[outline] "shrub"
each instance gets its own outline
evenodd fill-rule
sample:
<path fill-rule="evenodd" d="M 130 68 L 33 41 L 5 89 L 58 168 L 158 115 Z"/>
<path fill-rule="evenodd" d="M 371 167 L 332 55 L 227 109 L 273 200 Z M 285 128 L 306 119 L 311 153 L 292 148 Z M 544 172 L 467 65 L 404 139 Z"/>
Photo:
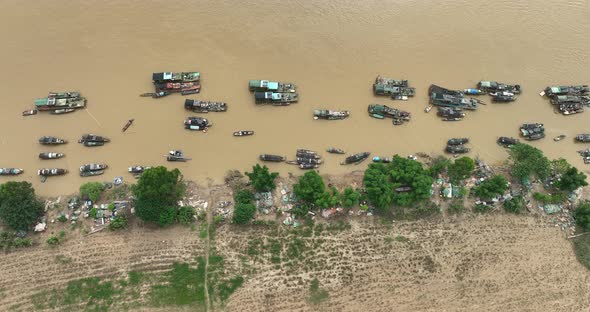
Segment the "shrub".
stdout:
<path fill-rule="evenodd" d="M 473 171 L 475 167 L 475 162 L 469 157 L 464 157 L 456 159 L 453 164 L 448 165 L 448 171 L 449 177 L 453 183 L 459 183 L 470 176 Z"/>
<path fill-rule="evenodd" d="M 486 213 L 491 211 L 492 209 L 493 211 L 493 206 L 481 204 L 476 204 L 473 209 L 475 213 Z"/>
<path fill-rule="evenodd" d="M 504 209 L 506 212 L 518 214 L 521 213 L 525 205 L 524 197 L 520 196 L 516 196 L 506 201 L 503 204 Z"/>
<path fill-rule="evenodd" d="M 578 171 L 578 169 L 574 167 L 569 167 L 556 183 L 556 187 L 563 191 L 571 192 L 582 186 L 587 186 L 588 184 L 586 181 L 586 175 L 583 173 Z"/>
<path fill-rule="evenodd" d="M 95 217 L 96 219 L 97 213 L 98 212 L 96 208 L 91 208 L 89 212 L 89 217 L 94 219 Z"/>
<path fill-rule="evenodd" d="M 451 203 L 448 209 L 448 213 L 453 215 L 456 214 L 460 214 L 464 212 L 465 208 L 462 201 L 456 200 Z"/>
<path fill-rule="evenodd" d="M 80 186 L 80 194 L 82 198 L 87 198 L 94 202 L 96 202 L 100 197 L 104 190 L 104 186 L 102 183 L 96 182 L 89 182 Z"/>
<path fill-rule="evenodd" d="M 64 214 L 60 214 L 60 216 L 56 219 L 60 222 L 66 222 L 68 220 Z"/>
<path fill-rule="evenodd" d="M 178 222 L 185 225 L 191 224 L 193 222 L 195 213 L 194 208 L 189 206 L 183 206 L 185 207 L 180 207 L 178 211 L 177 218 Z"/>
<path fill-rule="evenodd" d="M 358 205 L 360 197 L 360 192 L 356 191 L 351 187 L 347 187 L 341 195 L 341 200 L 342 204 L 345 208 L 349 208 Z"/>
<path fill-rule="evenodd" d="M 109 229 L 112 230 L 118 230 L 123 229 L 127 227 L 128 223 L 127 219 L 123 216 L 121 215 L 117 215 L 119 216 L 115 216 L 111 222 L 109 224 Z"/>
<path fill-rule="evenodd" d="M 245 172 L 245 175 L 248 176 L 255 190 L 259 192 L 267 192 L 273 190 L 275 187 L 274 181 L 278 175 L 276 172 L 270 173 L 268 167 L 264 166 L 261 167 L 258 163 L 253 168 L 252 173 Z"/>
<path fill-rule="evenodd" d="M 237 224 L 245 224 L 249 222 L 254 216 L 256 211 L 256 206 L 250 203 L 240 203 L 235 206 L 233 216 L 233 222 Z"/>
<path fill-rule="evenodd" d="M 236 205 L 240 203 L 244 203 L 248 204 L 249 203 L 253 203 L 255 198 L 254 199 L 254 195 L 251 191 L 247 190 L 240 190 L 234 195 L 234 199 L 236 203 Z"/>
<path fill-rule="evenodd" d="M 485 200 L 490 200 L 496 196 L 501 195 L 508 189 L 508 183 L 504 176 L 496 175 L 491 178 L 484 181 L 478 186 L 473 189 L 476 195 Z"/>
<path fill-rule="evenodd" d="M 58 237 L 54 236 L 50 236 L 47 240 L 47 244 L 52 245 L 56 245 L 60 243 L 60 239 Z"/>
<path fill-rule="evenodd" d="M 559 193 L 553 195 L 549 194 L 545 194 L 537 192 L 533 193 L 533 198 L 538 201 L 544 204 L 557 204 L 562 202 L 565 201 L 565 197 L 563 194 Z"/>
<path fill-rule="evenodd" d="M 577 225 L 585 229 L 586 230 L 590 230 L 590 202 L 585 202 L 580 204 L 579 204 L 575 210 L 573 215 Z"/>
<path fill-rule="evenodd" d="M 311 205 L 315 204 L 318 199 L 320 199 L 325 191 L 325 186 L 322 177 L 315 171 L 307 171 L 303 176 L 299 177 L 299 181 L 293 187 L 293 191 L 298 200 L 306 204 Z"/>

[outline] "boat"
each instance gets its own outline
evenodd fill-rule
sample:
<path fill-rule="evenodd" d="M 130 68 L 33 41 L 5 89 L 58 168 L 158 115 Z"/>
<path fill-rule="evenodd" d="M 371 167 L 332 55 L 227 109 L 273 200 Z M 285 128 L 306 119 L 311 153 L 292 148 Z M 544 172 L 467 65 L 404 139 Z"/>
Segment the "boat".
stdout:
<path fill-rule="evenodd" d="M 277 106 L 285 106 L 289 105 L 298 101 L 298 92 L 292 93 L 266 92 L 254 92 L 255 104 L 271 104 Z"/>
<path fill-rule="evenodd" d="M 521 135 L 526 138 L 535 135 L 535 138 L 532 140 L 540 139 L 540 138 L 544 137 L 544 135 L 541 137 L 537 134 L 543 134 L 545 129 L 544 130 L 544 125 L 540 123 L 531 123 L 529 124 L 523 124 L 520 128 Z"/>
<path fill-rule="evenodd" d="M 446 153 L 457 154 L 467 153 L 471 150 L 469 148 L 463 145 L 447 145 L 445 149 Z"/>
<path fill-rule="evenodd" d="M 297 151 L 296 153 L 296 157 L 303 158 L 307 158 L 320 159 L 321 157 L 320 155 L 315 152 L 302 150 L 303 151 Z"/>
<path fill-rule="evenodd" d="M 543 133 L 534 133 L 530 135 L 525 137 L 525 141 L 526 140 L 530 141 L 537 140 L 541 139 L 545 137 L 545 134 Z"/>
<path fill-rule="evenodd" d="M 499 137 L 497 141 L 498 144 L 503 146 L 504 147 L 509 147 L 518 143 L 519 143 L 518 139 L 517 139 L 510 137 Z"/>
<path fill-rule="evenodd" d="M 206 131 L 207 129 L 213 125 L 209 123 L 208 119 L 200 117 L 189 117 L 185 120 L 184 121 L 185 129 L 194 130 Z"/>
<path fill-rule="evenodd" d="M 184 162 L 190 160 L 190 158 L 187 158 L 183 156 L 181 156 L 167 155 L 167 161 L 176 162 Z"/>
<path fill-rule="evenodd" d="M 465 144 L 469 142 L 469 139 L 467 138 L 452 138 L 448 140 L 447 144 L 450 145 L 461 145 Z"/>
<path fill-rule="evenodd" d="M 203 101 L 190 99 L 186 99 L 184 105 L 185 109 L 190 110 L 194 112 L 200 113 L 217 112 L 223 112 L 227 111 L 227 105 L 225 102 Z"/>
<path fill-rule="evenodd" d="M 31 109 L 33 110 L 27 110 L 22 112 L 22 116 L 27 116 L 36 115 L 38 111 L 35 109 Z"/>
<path fill-rule="evenodd" d="M 519 84 L 511 85 L 494 81 L 481 81 L 477 83 L 477 88 L 485 92 L 500 92 L 504 91 L 516 94 L 520 94 L 521 92 L 521 87 Z"/>
<path fill-rule="evenodd" d="M 267 154 L 262 154 L 259 156 L 260 160 L 264 161 L 277 162 L 281 162 L 285 161 L 286 157 L 277 155 Z"/>
<path fill-rule="evenodd" d="M 424 110 L 425 113 L 431 112 L 429 111 L 431 110 L 433 106 L 431 105 L 427 106 Z"/>
<path fill-rule="evenodd" d="M 583 104 L 581 103 L 563 103 L 558 105 L 558 111 L 564 115 L 571 115 L 579 113 L 581 113 L 584 111 Z"/>
<path fill-rule="evenodd" d="M 251 91 L 266 92 L 271 91 L 269 92 L 292 93 L 296 93 L 296 86 L 292 83 L 277 82 L 273 82 L 268 80 L 249 80 L 249 90 Z"/>
<path fill-rule="evenodd" d="M 186 95 L 199 93 L 201 87 L 199 82 L 168 82 L 166 83 L 154 83 L 155 88 L 157 93 L 163 92 L 168 94 L 173 93 L 181 93 L 181 95 Z"/>
<path fill-rule="evenodd" d="M 559 141 L 563 140 L 566 136 L 567 135 L 562 134 L 560 135 L 559 135 L 553 138 L 554 141 Z"/>
<path fill-rule="evenodd" d="M 465 98 L 462 92 L 450 90 L 436 85 L 431 85 L 428 91 L 430 95 L 430 104 L 437 106 L 457 108 L 472 110 L 476 110 L 478 108 L 478 104 L 482 102 L 472 98 Z"/>
<path fill-rule="evenodd" d="M 59 109 L 50 111 L 51 114 L 59 115 L 62 114 L 70 113 L 75 111 L 75 109 L 73 108 L 69 108 L 65 109 Z"/>
<path fill-rule="evenodd" d="M 102 142 L 90 141 L 85 141 L 81 143 L 83 144 L 83 146 L 89 147 L 93 147 L 102 146 L 106 143 Z"/>
<path fill-rule="evenodd" d="M 154 83 L 173 82 L 196 82 L 200 81 L 200 72 L 161 72 L 152 74 L 152 79 Z"/>
<path fill-rule="evenodd" d="M 93 134 L 84 134 L 78 141 L 79 143 L 90 142 L 97 142 L 106 143 L 110 142 L 110 139 L 105 137 Z"/>
<path fill-rule="evenodd" d="M 249 136 L 254 134 L 254 131 L 245 130 L 241 130 L 239 131 L 233 132 L 233 136 Z"/>
<path fill-rule="evenodd" d="M 373 86 L 373 90 L 375 95 L 386 95 L 390 97 L 395 100 L 408 100 L 408 98 L 415 95 L 415 88 L 408 86 L 408 80 L 399 80 L 378 76 L 375 80 Z"/>
<path fill-rule="evenodd" d="M 586 157 L 590 157 L 590 149 L 584 149 L 586 150 L 581 150 L 577 151 L 581 156 Z"/>
<path fill-rule="evenodd" d="M 438 107 L 438 110 L 437 115 L 441 117 L 452 118 L 461 118 L 465 117 L 465 113 L 459 108 L 442 107 Z"/>
<path fill-rule="evenodd" d="M 544 96 L 552 97 L 558 95 L 584 95 L 590 93 L 590 87 L 587 85 L 575 85 L 571 86 L 550 86 L 544 89 L 539 95 Z"/>
<path fill-rule="evenodd" d="M 579 134 L 575 136 L 575 141 L 578 142 L 586 143 L 590 142 L 590 134 L 586 133 L 584 134 Z"/>
<path fill-rule="evenodd" d="M 167 91 L 158 91 L 160 92 L 156 92 L 146 93 L 140 94 L 140 97 L 144 97 L 161 98 L 171 94 L 171 92 Z"/>
<path fill-rule="evenodd" d="M 585 106 L 590 106 L 590 96 L 578 95 L 555 95 L 557 96 L 552 96 L 550 99 L 550 103 L 554 105 L 568 104 L 571 103 L 579 103 Z"/>
<path fill-rule="evenodd" d="M 392 124 L 395 125 L 401 125 L 405 122 L 403 121 L 405 120 L 397 118 L 393 118 L 392 120 Z"/>
<path fill-rule="evenodd" d="M 0 168 L 0 176 L 13 176 L 21 174 L 25 171 L 24 170 L 20 168 Z"/>
<path fill-rule="evenodd" d="M 340 111 L 326 110 L 320 109 L 322 110 L 314 110 L 314 118 L 315 120 L 319 119 L 332 120 L 339 120 L 347 118 L 349 115 L 349 111 Z"/>
<path fill-rule="evenodd" d="M 516 97 L 515 99 L 514 93 L 512 93 L 505 91 L 501 91 L 490 93 L 490 96 L 492 96 L 492 101 L 495 102 L 501 102 L 505 103 L 506 102 L 510 102 L 515 101 Z"/>
<path fill-rule="evenodd" d="M 39 154 L 39 158 L 42 159 L 46 160 L 53 159 L 57 159 L 61 158 L 65 156 L 63 153 L 49 152 L 43 152 Z"/>
<path fill-rule="evenodd" d="M 48 176 L 57 176 L 66 174 L 68 171 L 67 169 L 55 168 L 44 168 L 38 170 L 38 175 L 47 177 Z"/>
<path fill-rule="evenodd" d="M 377 104 L 369 104 L 368 107 L 368 112 L 370 116 L 380 119 L 382 119 L 386 117 L 396 119 L 402 122 L 409 121 L 411 118 L 411 114 L 408 112 L 389 107 L 385 105 Z"/>
<path fill-rule="evenodd" d="M 345 165 L 350 164 L 357 163 L 357 164 L 363 161 L 369 157 L 371 153 L 367 152 L 362 152 L 360 153 L 354 154 L 345 158 L 344 162 L 341 163 L 341 165 Z"/>
<path fill-rule="evenodd" d="M 441 119 L 444 121 L 461 121 L 463 118 L 454 117 L 456 118 L 450 117 L 445 117 Z"/>
<path fill-rule="evenodd" d="M 39 98 L 34 101 L 35 107 L 40 111 L 45 111 L 61 109 L 70 108 L 81 108 L 85 107 L 86 101 L 85 97 L 81 97 L 79 93 L 68 93 L 72 96 L 65 97 L 60 94 L 60 95 L 52 96 L 45 98 Z M 58 94 L 57 92 L 52 94 Z"/>
<path fill-rule="evenodd" d="M 338 154 L 345 154 L 345 151 L 341 149 L 332 147 L 325 150 L 329 153 Z"/>
<path fill-rule="evenodd" d="M 315 158 L 297 157 L 296 160 L 299 164 L 304 163 L 317 164 L 321 164 L 323 161 L 320 159 Z"/>
<path fill-rule="evenodd" d="M 104 164 L 91 163 L 89 164 L 85 164 L 79 167 L 80 172 L 104 170 L 108 168 L 108 165 Z"/>
<path fill-rule="evenodd" d="M 57 138 L 57 137 L 48 136 L 44 136 L 38 139 L 39 143 L 45 145 L 51 145 L 66 144 L 67 142 L 67 140 Z"/>
<path fill-rule="evenodd" d="M 309 169 L 315 169 L 319 167 L 317 164 L 301 163 L 300 165 L 299 163 L 299 168 L 302 169 L 306 170 Z"/>
<path fill-rule="evenodd" d="M 138 165 L 135 165 L 128 168 L 128 172 L 134 174 L 139 174 L 143 173 L 143 172 L 151 167 L 142 166 Z"/>
<path fill-rule="evenodd" d="M 478 89 L 468 88 L 469 89 L 464 89 L 462 92 L 466 95 L 482 95 L 486 94 L 486 92 L 482 90 Z"/>
<path fill-rule="evenodd" d="M 122 129 L 122 132 L 124 132 L 133 124 L 134 120 L 135 119 L 132 119 L 128 120 L 128 121 Z"/>
<path fill-rule="evenodd" d="M 372 161 L 376 163 L 390 163 L 392 160 L 392 158 L 388 157 L 382 157 L 376 156 L 374 157 L 373 157 Z"/>
<path fill-rule="evenodd" d="M 81 177 L 85 177 L 96 176 L 104 174 L 104 170 L 96 170 L 94 171 L 84 171 L 79 173 L 79 174 Z"/>

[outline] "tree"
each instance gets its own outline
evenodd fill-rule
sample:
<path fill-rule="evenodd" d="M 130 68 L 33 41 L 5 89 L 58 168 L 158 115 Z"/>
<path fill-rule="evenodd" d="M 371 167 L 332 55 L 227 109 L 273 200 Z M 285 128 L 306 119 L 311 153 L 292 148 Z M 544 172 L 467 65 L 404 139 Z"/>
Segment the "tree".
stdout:
<path fill-rule="evenodd" d="M 248 203 L 238 203 L 235 207 L 233 215 L 233 222 L 237 224 L 245 224 L 249 222 L 254 216 L 256 211 L 256 208 L 254 204 Z"/>
<path fill-rule="evenodd" d="M 520 196 L 516 196 L 506 201 L 505 201 L 503 205 L 505 211 L 508 212 L 518 214 L 522 211 L 525 205 L 524 197 Z"/>
<path fill-rule="evenodd" d="M 561 158 L 558 159 L 553 160 L 552 159 L 550 163 L 552 174 L 552 175 L 556 176 L 560 176 L 564 174 L 571 166 L 565 159 Z"/>
<path fill-rule="evenodd" d="M 410 187 L 410 191 L 406 192 L 394 192 L 392 198 L 393 203 L 403 206 L 407 206 L 430 197 L 430 191 L 432 186 L 433 180 L 428 171 L 423 168 L 421 163 L 417 161 L 400 157 L 397 154 L 387 168 L 390 174 L 393 185 L 393 189 L 400 187 Z"/>
<path fill-rule="evenodd" d="M 98 182 L 89 182 L 80 186 L 79 191 L 80 189 L 80 194 L 82 198 L 87 198 L 94 202 L 96 202 L 100 197 L 105 188 L 103 184 Z"/>
<path fill-rule="evenodd" d="M 243 203 L 253 203 L 255 198 L 254 199 L 254 195 L 251 191 L 247 190 L 240 190 L 234 195 L 234 199 L 236 203 L 236 204 Z"/>
<path fill-rule="evenodd" d="M 457 159 L 453 163 L 448 166 L 448 172 L 450 180 L 454 183 L 459 183 L 470 176 L 475 167 L 475 162 L 469 157 L 462 157 Z"/>
<path fill-rule="evenodd" d="M 176 169 L 170 171 L 162 166 L 146 169 L 133 189 L 136 200 L 136 213 L 139 218 L 145 221 L 157 223 L 163 226 L 173 223 L 176 217 L 177 208 L 176 203 L 184 195 L 184 186 L 181 180 L 180 170 Z"/>
<path fill-rule="evenodd" d="M 195 213 L 194 208 L 189 206 L 183 206 L 185 207 L 180 207 L 178 210 L 177 217 L 177 221 L 182 224 L 187 225 L 193 222 Z"/>
<path fill-rule="evenodd" d="M 274 181 L 279 174 L 276 172 L 270 173 L 268 167 L 266 166 L 261 167 L 258 163 L 253 168 L 252 173 L 245 172 L 245 175 L 248 176 L 255 190 L 259 192 L 265 192 L 272 191 L 275 187 Z"/>
<path fill-rule="evenodd" d="M 393 197 L 393 186 L 387 173 L 387 167 L 383 164 L 378 163 L 376 164 L 370 164 L 364 175 L 363 182 L 366 190 L 367 198 L 371 204 L 381 211 L 385 213 L 391 204 Z"/>
<path fill-rule="evenodd" d="M 299 177 L 298 183 L 294 184 L 293 189 L 294 194 L 298 200 L 309 205 L 313 205 L 322 195 L 325 191 L 325 186 L 322 177 L 315 171 L 307 171 L 303 176 Z"/>
<path fill-rule="evenodd" d="M 349 208 L 355 206 L 359 204 L 360 194 L 357 190 L 356 192 L 352 187 L 347 187 L 341 195 L 341 200 L 342 204 L 345 208 Z"/>
<path fill-rule="evenodd" d="M 447 158 L 443 156 L 438 156 L 431 161 L 429 171 L 430 174 L 433 178 L 437 176 L 446 169 L 447 169 L 450 164 L 450 160 Z"/>
<path fill-rule="evenodd" d="M 334 207 L 340 205 L 340 200 L 341 196 L 336 188 L 332 186 L 330 190 L 332 191 L 326 191 L 316 200 L 315 205 L 318 207 L 323 208 L 327 208 Z"/>
<path fill-rule="evenodd" d="M 539 149 L 523 143 L 517 143 L 510 148 L 509 153 L 509 159 L 512 164 L 512 176 L 522 179 L 528 178 L 531 176 L 536 176 L 541 179 L 545 179 L 549 176 L 551 169 L 550 161 L 543 154 Z"/>
<path fill-rule="evenodd" d="M 573 213 L 574 218 L 576 221 L 577 225 L 585 229 L 586 230 L 590 230 L 590 202 L 585 202 L 580 204 L 579 204 L 577 208 L 574 210 L 574 215 Z"/>
<path fill-rule="evenodd" d="M 128 223 L 127 219 L 123 216 L 121 215 L 117 215 L 109 224 L 109 229 L 112 230 L 116 230 L 123 229 L 127 227 Z"/>
<path fill-rule="evenodd" d="M 586 181 L 586 175 L 583 173 L 578 171 L 578 169 L 574 167 L 571 167 L 564 172 L 561 176 L 558 182 L 554 185 L 558 188 L 563 191 L 571 192 L 582 186 L 587 186 L 588 184 Z"/>
<path fill-rule="evenodd" d="M 43 213 L 43 204 L 38 200 L 30 183 L 26 182 L 8 182 L 0 185 L 0 219 L 8 226 L 17 231 L 27 231 L 37 220 Z"/>
<path fill-rule="evenodd" d="M 508 188 L 508 182 L 502 175 L 496 175 L 491 178 L 484 181 L 478 186 L 474 188 L 475 194 L 479 197 L 485 200 L 489 200 L 493 198 L 498 195 L 502 195 Z"/>

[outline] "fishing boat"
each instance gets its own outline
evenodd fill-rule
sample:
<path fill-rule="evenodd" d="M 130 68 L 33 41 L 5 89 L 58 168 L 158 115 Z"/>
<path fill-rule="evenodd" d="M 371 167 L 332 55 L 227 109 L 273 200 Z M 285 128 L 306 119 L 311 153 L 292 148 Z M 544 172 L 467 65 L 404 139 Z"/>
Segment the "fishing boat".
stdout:
<path fill-rule="evenodd" d="M 135 165 L 128 168 L 128 172 L 134 174 L 139 174 L 143 173 L 143 172 L 151 167 L 136 165 Z"/>
<path fill-rule="evenodd" d="M 67 169 L 55 168 L 44 168 L 38 170 L 38 175 L 47 177 L 48 176 L 57 176 L 66 174 L 68 171 Z"/>
<path fill-rule="evenodd" d="M 430 105 L 428 106 L 424 109 L 425 114 L 426 113 L 430 112 L 433 106 L 432 105 Z"/>
<path fill-rule="evenodd" d="M 80 143 L 89 142 L 98 142 L 105 143 L 110 142 L 110 139 L 105 137 L 93 134 L 84 134 L 78 142 Z"/>
<path fill-rule="evenodd" d="M 102 142 L 90 141 L 85 141 L 81 143 L 84 145 L 82 146 L 91 147 L 95 147 L 102 146 L 106 143 Z"/>
<path fill-rule="evenodd" d="M 140 94 L 140 97 L 144 97 L 161 98 L 171 94 L 171 92 L 165 91 L 162 91 L 158 92 L 146 93 Z"/>
<path fill-rule="evenodd" d="M 21 174 L 25 171 L 24 170 L 20 168 L 0 168 L 0 176 L 13 176 Z"/>
<path fill-rule="evenodd" d="M 562 134 L 560 135 L 559 135 L 553 138 L 554 141 L 559 141 L 563 140 L 566 136 L 567 135 Z"/>
<path fill-rule="evenodd" d="M 40 111 L 45 111 L 61 109 L 72 108 L 81 108 L 85 107 L 86 101 L 84 97 L 50 97 L 46 98 L 42 98 L 34 100 L 35 107 Z"/>
<path fill-rule="evenodd" d="M 241 130 L 239 131 L 233 132 L 233 136 L 249 136 L 254 134 L 254 131 L 245 130 Z"/>
<path fill-rule="evenodd" d="M 368 107 L 368 111 L 369 115 L 375 118 L 382 119 L 386 117 L 395 119 L 399 120 L 403 123 L 405 121 L 409 121 L 412 115 L 408 112 L 389 107 L 385 105 L 377 104 L 370 104 Z"/>
<path fill-rule="evenodd" d="M 95 170 L 93 171 L 83 171 L 78 174 L 82 177 L 85 177 L 96 176 L 104 174 L 104 170 Z"/>
<path fill-rule="evenodd" d="M 133 124 L 134 120 L 135 119 L 132 119 L 128 120 L 128 121 L 122 129 L 122 132 L 124 132 Z"/>
<path fill-rule="evenodd" d="M 160 72 L 158 73 L 153 73 L 152 78 L 153 82 L 157 83 L 166 82 L 194 82 L 200 80 L 200 72 Z"/>
<path fill-rule="evenodd" d="M 192 130 L 196 130 L 205 131 L 210 127 L 213 125 L 209 123 L 208 119 L 200 117 L 189 117 L 185 120 L 184 121 L 185 129 Z"/>
<path fill-rule="evenodd" d="M 475 110 L 478 108 L 478 104 L 482 103 L 481 101 L 471 98 L 466 98 L 462 92 L 450 90 L 436 85 L 431 85 L 428 91 L 430 95 L 430 104 L 437 106 L 446 107 L 466 109 L 471 110 Z"/>
<path fill-rule="evenodd" d="M 164 92 L 165 93 L 179 93 L 182 95 L 186 95 L 199 93 L 201 86 L 199 82 L 172 82 L 154 83 L 156 93 Z"/>
<path fill-rule="evenodd" d="M 296 159 L 297 163 L 301 164 L 302 163 L 319 164 L 321 164 L 323 161 L 321 159 L 311 158 L 301 157 L 297 157 Z"/>
<path fill-rule="evenodd" d="M 167 161 L 176 162 L 183 162 L 189 160 L 190 160 L 190 158 L 186 158 L 181 150 L 171 150 L 166 157 L 167 157 Z"/>
<path fill-rule="evenodd" d="M 341 149 L 332 147 L 325 150 L 329 153 L 338 154 L 345 154 L 345 151 Z"/>
<path fill-rule="evenodd" d="M 463 145 L 447 145 L 445 149 L 446 153 L 457 154 L 467 153 L 471 150 L 469 148 Z"/>
<path fill-rule="evenodd" d="M 463 93 L 467 95 L 482 95 L 486 94 L 486 92 L 482 90 L 478 89 L 468 88 L 463 90 Z"/>
<path fill-rule="evenodd" d="M 438 110 L 437 115 L 441 117 L 454 118 L 461 118 L 465 117 L 465 113 L 459 108 L 439 107 L 438 106 Z"/>
<path fill-rule="evenodd" d="M 278 82 L 274 82 L 267 80 L 249 80 L 249 90 L 251 91 L 266 92 L 271 91 L 269 92 L 296 93 L 296 85 L 292 83 Z"/>
<path fill-rule="evenodd" d="M 587 85 L 575 85 L 571 86 L 550 86 L 544 89 L 539 95 L 544 96 L 552 97 L 558 95 L 584 95 L 590 93 L 590 87 Z"/>
<path fill-rule="evenodd" d="M 512 93 L 505 91 L 501 91 L 490 93 L 490 96 L 492 96 L 492 101 L 495 102 L 500 102 L 502 103 L 515 101 L 516 97 L 515 99 L 514 93 Z"/>
<path fill-rule="evenodd" d="M 588 133 L 584 134 L 579 134 L 575 136 L 575 141 L 578 142 L 586 143 L 590 142 L 590 134 L 586 134 Z"/>
<path fill-rule="evenodd" d="M 22 112 L 22 116 L 27 116 L 36 115 L 38 111 L 35 109 L 31 109 L 33 110 L 27 110 Z"/>
<path fill-rule="evenodd" d="M 311 169 L 315 169 L 319 167 L 317 164 L 304 163 L 300 163 L 302 164 L 299 164 L 299 168 L 302 169 L 306 170 Z"/>
<path fill-rule="evenodd" d="M 255 104 L 271 104 L 277 106 L 285 106 L 289 105 L 298 101 L 298 92 L 290 93 L 268 92 L 254 92 Z"/>
<path fill-rule="evenodd" d="M 533 138 L 529 140 L 537 140 L 544 137 L 544 130 L 545 132 L 544 125 L 540 123 L 530 123 L 528 124 L 523 124 L 520 128 L 521 135 L 526 138 L 533 137 Z M 539 135 L 543 134 L 542 136 Z"/>
<path fill-rule="evenodd" d="M 38 139 L 39 143 L 45 145 L 51 145 L 66 144 L 67 142 L 67 140 L 61 139 L 56 137 L 48 136 L 44 136 Z"/>
<path fill-rule="evenodd" d="M 517 84 L 512 85 L 494 81 L 481 81 L 477 83 L 477 88 L 485 92 L 500 92 L 505 91 L 516 94 L 520 94 L 521 92 L 521 85 Z"/>
<path fill-rule="evenodd" d="M 377 76 L 373 85 L 373 90 L 375 95 L 386 95 L 390 97 L 395 100 L 406 100 L 410 97 L 415 96 L 415 88 L 408 86 L 408 80 L 400 80 L 388 78 L 387 77 Z"/>
<path fill-rule="evenodd" d="M 259 156 L 260 160 L 264 161 L 277 162 L 281 162 L 285 161 L 286 157 L 277 155 L 267 154 L 262 154 Z"/>
<path fill-rule="evenodd" d="M 469 139 L 467 138 L 452 138 L 448 140 L 447 144 L 450 145 L 461 145 L 465 144 L 469 142 Z"/>
<path fill-rule="evenodd" d="M 91 163 L 89 164 L 85 164 L 79 167 L 80 172 L 93 171 L 104 170 L 108 168 L 108 165 L 106 164 Z"/>
<path fill-rule="evenodd" d="M 217 112 L 223 112 L 227 111 L 227 105 L 225 102 L 203 101 L 190 99 L 186 99 L 184 105 L 185 109 L 190 110 L 194 112 L 200 113 Z"/>
<path fill-rule="evenodd" d="M 39 158 L 44 160 L 57 159 L 61 158 L 65 156 L 63 153 L 49 152 L 43 152 L 39 154 Z"/>
<path fill-rule="evenodd" d="M 322 109 L 320 110 L 314 110 L 314 117 L 312 117 L 316 120 L 318 119 L 333 120 L 341 120 L 347 118 L 349 115 L 349 111 L 340 111 L 326 110 Z"/>
<path fill-rule="evenodd" d="M 442 118 L 442 121 L 460 121 L 464 118 L 454 117 L 446 117 Z"/>
<path fill-rule="evenodd" d="M 367 152 L 362 152 L 346 157 L 345 159 L 342 163 L 341 161 L 341 165 L 344 165 L 356 163 L 357 164 L 363 161 L 369 157 L 371 153 Z"/>
<path fill-rule="evenodd" d="M 321 159 L 321 156 L 315 152 L 311 151 L 307 151 L 301 150 L 303 151 L 297 151 L 296 153 L 296 157 L 303 158 Z"/>
<path fill-rule="evenodd" d="M 65 109 L 59 109 L 50 111 L 50 115 L 51 114 L 57 115 L 70 113 L 75 111 L 75 109 L 73 108 L 69 108 Z"/>
<path fill-rule="evenodd" d="M 534 133 L 530 135 L 525 137 L 525 141 L 526 140 L 530 141 L 537 140 L 541 139 L 545 137 L 545 134 L 543 133 Z"/>

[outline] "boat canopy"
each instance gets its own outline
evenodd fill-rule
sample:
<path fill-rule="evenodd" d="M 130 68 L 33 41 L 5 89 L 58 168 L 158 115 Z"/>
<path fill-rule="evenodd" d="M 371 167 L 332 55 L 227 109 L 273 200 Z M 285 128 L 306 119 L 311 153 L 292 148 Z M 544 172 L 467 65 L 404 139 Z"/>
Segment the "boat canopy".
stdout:
<path fill-rule="evenodd" d="M 273 82 L 266 80 L 251 80 L 250 79 L 249 84 L 250 89 L 262 89 L 274 91 L 278 90 L 279 86 L 279 82 Z"/>

